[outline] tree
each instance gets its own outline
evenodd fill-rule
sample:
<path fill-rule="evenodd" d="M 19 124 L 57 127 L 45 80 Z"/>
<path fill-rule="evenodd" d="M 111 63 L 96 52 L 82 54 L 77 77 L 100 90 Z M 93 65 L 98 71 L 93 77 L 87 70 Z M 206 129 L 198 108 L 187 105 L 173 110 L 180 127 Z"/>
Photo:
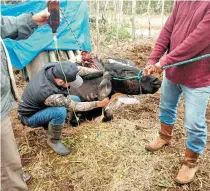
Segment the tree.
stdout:
<path fill-rule="evenodd" d="M 161 11 L 162 21 L 162 25 L 163 27 L 164 17 L 164 0 L 162 0 L 162 7 Z"/>
<path fill-rule="evenodd" d="M 100 9 L 99 2 L 101 0 L 96 0 L 96 24 L 97 38 L 96 51 L 96 55 L 98 55 L 99 51 L 99 7 Z"/>
<path fill-rule="evenodd" d="M 136 0 L 132 0 L 132 20 L 131 18 L 132 22 L 132 40 L 136 39 L 135 38 L 135 23 L 136 9 Z"/>

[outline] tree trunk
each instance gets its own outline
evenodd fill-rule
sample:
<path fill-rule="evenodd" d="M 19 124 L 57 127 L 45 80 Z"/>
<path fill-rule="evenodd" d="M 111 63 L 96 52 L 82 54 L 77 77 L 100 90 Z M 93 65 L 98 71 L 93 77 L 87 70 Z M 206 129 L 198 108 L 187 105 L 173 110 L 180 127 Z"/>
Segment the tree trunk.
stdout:
<path fill-rule="evenodd" d="M 132 0 L 132 40 L 136 39 L 135 38 L 135 23 L 136 9 L 136 0 Z"/>
<path fill-rule="evenodd" d="M 107 19 L 107 17 L 106 12 L 109 1 L 107 0 L 105 0 L 104 8 L 102 12 L 102 19 Z"/>
<path fill-rule="evenodd" d="M 149 15 L 150 17 L 150 12 L 151 4 L 151 0 L 148 0 L 148 3 L 147 12 Z"/>
<path fill-rule="evenodd" d="M 149 39 L 151 36 L 151 18 L 150 14 L 151 4 L 151 0 L 148 0 L 148 8 L 147 6 L 148 19 L 149 29 L 148 27 L 149 31 Z"/>
<path fill-rule="evenodd" d="M 119 26 L 120 28 L 123 21 L 123 0 L 119 0 Z"/>
<path fill-rule="evenodd" d="M 118 13 L 118 8 L 117 4 L 118 0 L 115 0 L 113 1 L 114 5 L 114 10 L 115 18 L 116 32 L 116 36 L 117 44 L 119 44 L 119 28 Z"/>
<path fill-rule="evenodd" d="M 162 8 L 161 12 L 162 20 L 162 26 L 163 28 L 164 18 L 164 0 L 162 0 Z"/>
<path fill-rule="evenodd" d="M 99 50 L 99 1 L 101 0 L 96 0 L 96 26 L 97 36 L 96 51 L 96 56 L 98 56 Z"/>

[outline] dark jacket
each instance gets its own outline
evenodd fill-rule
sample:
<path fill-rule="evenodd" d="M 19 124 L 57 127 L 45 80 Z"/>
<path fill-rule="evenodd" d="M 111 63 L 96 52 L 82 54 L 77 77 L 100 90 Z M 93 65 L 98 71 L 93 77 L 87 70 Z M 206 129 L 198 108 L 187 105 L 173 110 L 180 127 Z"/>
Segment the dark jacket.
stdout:
<path fill-rule="evenodd" d="M 68 89 L 57 86 L 53 77 L 52 70 L 55 65 L 56 64 L 50 64 L 41 69 L 39 73 L 30 81 L 24 91 L 21 99 L 21 103 L 19 104 L 18 111 L 19 115 L 27 118 L 31 116 L 37 112 L 44 109 L 50 106 L 46 106 L 44 103 L 46 99 L 50 96 L 54 94 L 62 94 L 65 96 L 69 95 L 68 94 L 67 90 Z"/>

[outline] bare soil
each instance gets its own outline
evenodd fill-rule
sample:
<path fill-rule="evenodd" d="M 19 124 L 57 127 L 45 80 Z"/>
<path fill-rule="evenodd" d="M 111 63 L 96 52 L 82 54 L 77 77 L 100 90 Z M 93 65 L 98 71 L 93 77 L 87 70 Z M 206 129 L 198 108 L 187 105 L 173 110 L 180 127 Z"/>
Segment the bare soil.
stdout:
<path fill-rule="evenodd" d="M 173 179 L 181 165 L 185 147 L 186 134 L 183 127 L 184 109 L 183 100 L 179 103 L 178 119 L 174 131 L 174 135 L 172 145 L 154 153 L 147 152 L 144 148 L 147 143 L 158 135 L 159 125 L 158 117 L 160 92 L 153 95 L 139 95 L 140 105 L 125 106 L 115 111 L 114 120 L 108 123 L 97 123 L 93 121 L 83 123 L 81 126 L 74 128 L 66 124 L 63 130 L 63 140 L 66 145 L 70 147 L 71 151 L 70 155 L 63 157 L 57 155 L 46 145 L 47 132 L 41 128 L 35 129 L 22 126 L 17 118 L 17 112 L 15 109 L 11 115 L 15 135 L 18 145 L 24 169 L 32 174 L 33 178 L 29 185 L 29 190 L 38 191 L 121 191 L 210 191 L 210 132 L 208 129 L 208 140 L 204 155 L 200 157 L 199 169 L 194 182 L 183 186 L 176 184 Z M 103 52 L 99 55 L 102 59 L 111 56 L 129 59 L 136 63 L 140 68 L 144 68 L 148 55 L 150 54 L 152 42 L 143 41 L 139 41 L 134 43 L 128 42 L 119 42 L 119 45 L 113 44 L 103 44 Z M 20 93 L 26 84 L 17 74 Z M 208 126 L 210 127 L 210 106 L 209 104 L 206 117 Z"/>

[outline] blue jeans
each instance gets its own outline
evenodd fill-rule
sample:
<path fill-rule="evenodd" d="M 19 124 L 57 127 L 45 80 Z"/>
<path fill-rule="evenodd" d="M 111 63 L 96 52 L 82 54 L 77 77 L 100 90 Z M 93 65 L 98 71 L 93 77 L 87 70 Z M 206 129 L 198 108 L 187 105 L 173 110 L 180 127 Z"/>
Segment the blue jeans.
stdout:
<path fill-rule="evenodd" d="M 210 86 L 198 88 L 190 88 L 183 85 L 175 84 L 168 80 L 164 75 L 162 84 L 161 88 L 160 111 L 159 118 L 162 123 L 171 125 L 175 123 L 177 118 L 177 109 L 180 99 L 182 92 L 184 96 L 184 105 L 185 109 L 184 118 L 184 126 L 186 130 L 187 134 L 187 138 L 186 145 L 189 149 L 197 153 L 201 154 L 203 151 L 206 144 L 207 136 L 207 127 L 205 119 L 206 110 L 208 102 L 210 95 Z"/>
<path fill-rule="evenodd" d="M 33 127 L 38 127 L 42 126 L 46 128 L 47 128 L 49 122 L 54 125 L 62 125 L 65 121 L 67 114 L 67 109 L 64 107 L 48 107 L 44 109 L 39 111 L 30 117 L 28 119 L 28 126 Z M 77 96 L 71 96 L 71 99 L 76 102 L 80 102 L 80 98 Z"/>

